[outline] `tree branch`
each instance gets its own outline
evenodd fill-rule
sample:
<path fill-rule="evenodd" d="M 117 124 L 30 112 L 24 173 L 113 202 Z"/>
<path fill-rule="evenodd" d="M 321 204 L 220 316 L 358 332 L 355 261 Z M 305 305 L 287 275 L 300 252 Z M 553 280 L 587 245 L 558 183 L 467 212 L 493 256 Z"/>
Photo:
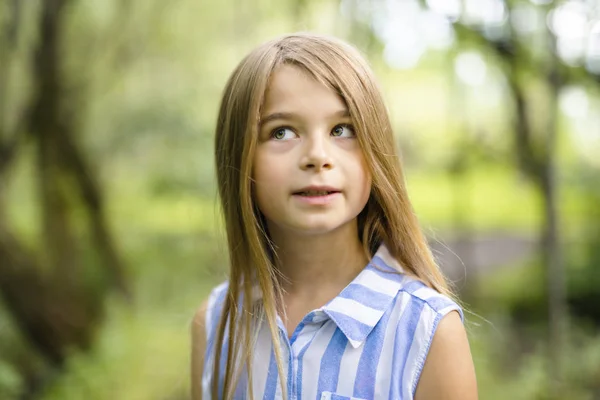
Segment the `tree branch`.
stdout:
<path fill-rule="evenodd" d="M 21 7 L 22 5 L 20 0 L 11 0 L 8 22 L 5 31 L 6 40 L 2 40 L 5 44 L 0 47 L 0 178 L 3 172 L 13 159 L 18 149 L 19 141 L 19 135 L 25 123 L 25 116 L 18 120 L 17 125 L 12 132 L 5 132 L 6 123 L 5 118 L 8 100 L 8 83 L 10 80 L 10 66 L 13 59 L 12 55 L 18 43 L 18 34 L 20 30 L 21 18 Z"/>

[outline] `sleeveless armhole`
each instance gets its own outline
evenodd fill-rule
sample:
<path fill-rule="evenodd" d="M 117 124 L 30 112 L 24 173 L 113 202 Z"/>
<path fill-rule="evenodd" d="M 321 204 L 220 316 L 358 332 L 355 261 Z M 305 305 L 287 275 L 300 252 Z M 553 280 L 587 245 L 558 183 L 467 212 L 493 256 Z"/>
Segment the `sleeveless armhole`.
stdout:
<path fill-rule="evenodd" d="M 206 345 L 202 381 L 202 389 L 203 399 L 211 399 L 211 383 L 213 370 L 214 354 L 214 347 L 217 335 L 216 335 L 221 313 L 228 287 L 228 283 L 224 282 L 212 290 L 208 298 L 205 323 Z"/>
<path fill-rule="evenodd" d="M 457 311 L 464 325 L 464 316 L 463 311 L 459 305 L 447 296 L 443 295 L 432 289 L 425 286 L 424 287 L 412 293 L 412 295 L 425 303 L 423 308 L 422 319 L 419 323 L 417 335 L 419 336 L 419 346 L 415 349 L 417 353 L 417 361 L 412 379 L 411 390 L 411 394 L 413 399 L 430 348 L 439 323 L 449 312 Z"/>

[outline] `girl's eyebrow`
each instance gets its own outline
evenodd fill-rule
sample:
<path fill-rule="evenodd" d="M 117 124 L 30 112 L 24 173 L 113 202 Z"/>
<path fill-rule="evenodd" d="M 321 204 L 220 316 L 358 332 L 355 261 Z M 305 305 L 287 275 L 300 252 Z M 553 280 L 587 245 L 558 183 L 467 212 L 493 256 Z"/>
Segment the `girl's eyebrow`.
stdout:
<path fill-rule="evenodd" d="M 297 114 L 292 112 L 275 112 L 261 118 L 259 122 L 259 128 L 266 124 L 273 121 L 278 120 L 291 120 L 299 118 Z M 331 117 L 346 118 L 351 117 L 348 109 L 344 108 L 331 114 Z"/>

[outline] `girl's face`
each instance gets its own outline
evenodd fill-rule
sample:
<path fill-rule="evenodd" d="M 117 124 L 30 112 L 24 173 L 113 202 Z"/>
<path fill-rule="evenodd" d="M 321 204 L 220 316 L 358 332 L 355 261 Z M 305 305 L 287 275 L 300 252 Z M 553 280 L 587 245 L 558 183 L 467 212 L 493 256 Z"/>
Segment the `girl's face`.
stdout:
<path fill-rule="evenodd" d="M 354 133 L 347 107 L 339 95 L 313 78 L 300 68 L 289 65 L 283 65 L 275 70 L 271 77 L 260 119 L 259 136 L 254 159 L 253 175 L 255 199 L 259 208 L 266 218 L 271 232 L 293 232 L 299 234 L 321 234 L 334 231 L 354 221 L 367 202 L 370 194 L 371 180 L 359 143 Z"/>

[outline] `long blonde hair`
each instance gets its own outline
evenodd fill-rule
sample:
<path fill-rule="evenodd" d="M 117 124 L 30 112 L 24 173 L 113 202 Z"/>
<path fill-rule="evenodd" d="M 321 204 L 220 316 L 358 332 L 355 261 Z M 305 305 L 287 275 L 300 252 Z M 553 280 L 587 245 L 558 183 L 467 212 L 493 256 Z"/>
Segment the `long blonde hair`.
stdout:
<path fill-rule="evenodd" d="M 262 311 L 274 343 L 279 343 L 280 338 L 276 324 L 277 304 L 281 304 L 281 288 L 274 262 L 275 255 L 263 222 L 263 218 L 253 199 L 252 179 L 253 155 L 256 147 L 260 114 L 270 76 L 277 67 L 283 64 L 291 64 L 303 69 L 313 77 L 339 94 L 348 107 L 355 130 L 373 179 L 370 197 L 365 208 L 358 217 L 359 232 L 366 252 L 370 258 L 381 242 L 385 243 L 390 252 L 401 264 L 406 272 L 415 276 L 440 293 L 453 296 L 433 257 L 419 225 L 408 197 L 387 111 L 372 71 L 364 59 L 355 48 L 335 38 L 311 34 L 292 34 L 268 42 L 255 49 L 242 60 L 229 79 L 222 98 L 216 130 L 216 162 L 219 193 L 224 217 L 229 250 L 230 270 L 229 284 L 213 349 L 214 359 L 211 394 L 213 398 L 232 398 L 245 365 L 251 397 L 252 393 L 251 364 L 252 356 L 253 319 L 257 318 L 252 298 L 253 288 L 257 284 L 262 294 Z M 274 345 L 282 391 L 286 397 L 285 376 L 281 361 L 280 346 Z M 226 336 L 227 342 L 225 373 L 221 376 L 221 353 Z"/>

